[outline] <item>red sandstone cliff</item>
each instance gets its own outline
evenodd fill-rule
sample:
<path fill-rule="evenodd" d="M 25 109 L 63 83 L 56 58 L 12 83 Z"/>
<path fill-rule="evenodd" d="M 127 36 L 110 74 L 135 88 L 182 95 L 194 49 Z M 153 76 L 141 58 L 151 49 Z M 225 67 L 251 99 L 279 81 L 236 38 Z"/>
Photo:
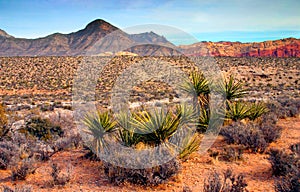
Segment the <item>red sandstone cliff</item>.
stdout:
<path fill-rule="evenodd" d="M 231 42 L 201 42 L 190 45 L 185 45 L 179 46 L 186 55 L 201 56 L 223 56 L 240 57 L 244 56 L 259 57 L 300 57 L 300 39 L 290 38 L 278 40 L 273 41 L 269 41 L 249 43 Z"/>

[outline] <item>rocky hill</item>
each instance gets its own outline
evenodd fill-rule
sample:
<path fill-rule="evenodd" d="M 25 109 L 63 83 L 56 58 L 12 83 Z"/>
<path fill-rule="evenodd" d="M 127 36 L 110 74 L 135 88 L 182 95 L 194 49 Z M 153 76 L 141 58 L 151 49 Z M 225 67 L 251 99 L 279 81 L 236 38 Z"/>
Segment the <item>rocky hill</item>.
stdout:
<path fill-rule="evenodd" d="M 163 37 L 152 32 L 148 33 L 134 34 L 128 34 L 103 20 L 97 19 L 87 25 L 84 29 L 68 34 L 56 33 L 42 38 L 32 39 L 16 38 L 7 34 L 4 30 L 0 30 L 0 56 L 59 56 L 90 55 L 97 55 L 106 52 L 110 52 L 115 53 L 126 50 L 131 47 L 138 45 L 144 45 L 154 44 L 169 47 L 176 47 Z"/>
<path fill-rule="evenodd" d="M 241 57 L 245 56 L 256 57 L 300 57 L 300 39 L 290 38 L 278 40 L 273 41 L 255 42 L 251 43 L 231 42 L 223 42 L 225 41 L 217 42 L 201 42 L 190 45 L 179 46 L 183 52 L 187 55 L 200 56 L 220 56 Z"/>

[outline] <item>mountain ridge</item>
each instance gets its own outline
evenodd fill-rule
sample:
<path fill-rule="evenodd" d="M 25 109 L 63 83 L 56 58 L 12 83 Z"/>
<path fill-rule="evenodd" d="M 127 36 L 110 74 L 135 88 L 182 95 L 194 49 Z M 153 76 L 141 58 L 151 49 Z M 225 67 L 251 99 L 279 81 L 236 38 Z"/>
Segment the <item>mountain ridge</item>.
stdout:
<path fill-rule="evenodd" d="M 203 41 L 188 45 L 182 45 L 176 46 L 170 42 L 164 37 L 152 32 L 148 32 L 137 34 L 128 34 L 102 19 L 96 19 L 86 25 L 83 29 L 66 34 L 58 33 L 51 34 L 47 36 L 34 39 L 30 39 L 13 37 L 3 30 L 0 29 L 0 56 L 58 56 L 95 55 L 107 52 L 117 53 L 118 52 L 127 51 L 141 55 L 162 55 L 166 56 L 175 55 L 180 55 L 184 54 L 188 56 L 218 56 L 241 57 L 247 56 L 252 57 L 300 57 L 300 39 L 292 38 L 288 38 L 270 41 L 242 43 L 241 42 L 219 41 L 220 42 Z"/>

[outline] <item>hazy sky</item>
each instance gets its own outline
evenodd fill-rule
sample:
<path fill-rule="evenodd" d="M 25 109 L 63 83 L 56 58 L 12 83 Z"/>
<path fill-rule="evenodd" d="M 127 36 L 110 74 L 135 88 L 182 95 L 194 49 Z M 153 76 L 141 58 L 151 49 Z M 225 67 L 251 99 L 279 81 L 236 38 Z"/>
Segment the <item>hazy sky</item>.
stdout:
<path fill-rule="evenodd" d="M 144 24 L 155 24 L 166 25 L 174 27 L 184 31 L 194 36 L 199 40 L 216 41 L 225 40 L 246 42 L 247 41 L 256 41 L 269 40 L 293 36 L 294 37 L 300 38 L 300 0 L 275 0 L 271 1 L 267 0 L 193 0 L 150 0 L 146 1 L 140 0 L 113 0 L 111 1 L 81 0 L 0 0 L 0 29 L 4 30 L 8 33 L 16 37 L 35 38 L 45 36 L 55 32 L 68 33 L 76 31 L 83 28 L 94 19 L 101 18 L 122 29 L 128 27 Z M 164 34 L 167 38 L 169 34 Z M 179 41 L 177 43 L 184 43 Z"/>

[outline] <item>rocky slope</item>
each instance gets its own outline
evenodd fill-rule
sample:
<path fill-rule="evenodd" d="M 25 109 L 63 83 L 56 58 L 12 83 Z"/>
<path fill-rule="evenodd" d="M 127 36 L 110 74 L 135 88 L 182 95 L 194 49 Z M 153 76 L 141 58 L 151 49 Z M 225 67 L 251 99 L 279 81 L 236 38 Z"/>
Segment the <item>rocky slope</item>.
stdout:
<path fill-rule="evenodd" d="M 273 41 L 255 42 L 251 43 L 229 42 L 201 42 L 190 45 L 185 45 L 179 46 L 186 55 L 201 56 L 220 56 L 241 57 L 245 56 L 258 57 L 300 57 L 300 39 L 290 38 L 278 40 Z"/>

